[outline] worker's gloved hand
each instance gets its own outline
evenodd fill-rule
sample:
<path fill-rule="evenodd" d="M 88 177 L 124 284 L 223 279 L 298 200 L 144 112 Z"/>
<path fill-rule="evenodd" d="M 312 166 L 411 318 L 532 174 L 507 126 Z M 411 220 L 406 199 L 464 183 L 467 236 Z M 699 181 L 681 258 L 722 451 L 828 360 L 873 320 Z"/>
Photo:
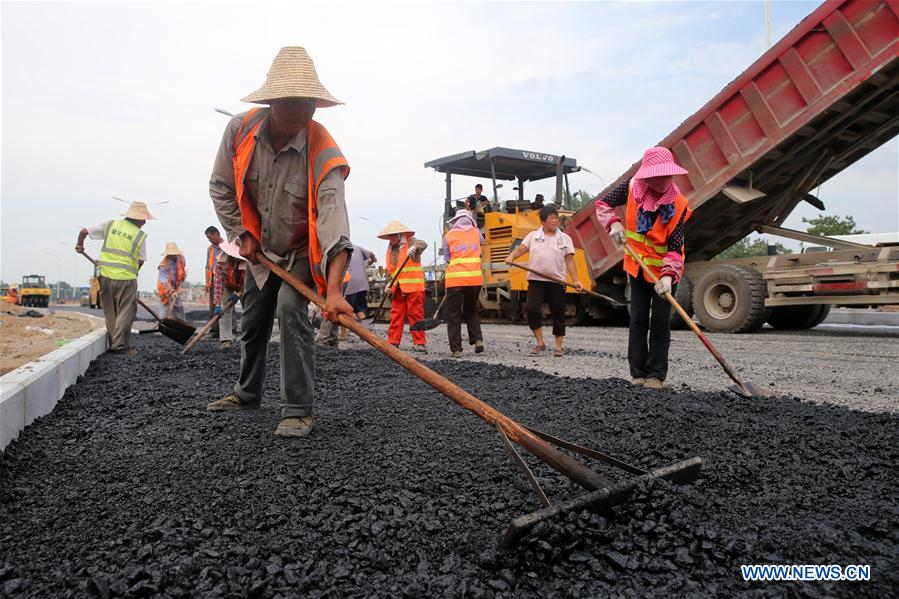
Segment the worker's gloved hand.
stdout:
<path fill-rule="evenodd" d="M 394 288 L 392 287 L 388 287 L 386 290 L 387 297 L 388 296 L 392 296 L 394 292 Z"/>
<path fill-rule="evenodd" d="M 623 246 L 626 242 L 626 234 L 624 226 L 619 222 L 614 222 L 610 227 L 609 234 L 614 243 Z"/>
<path fill-rule="evenodd" d="M 666 294 L 670 294 L 672 290 L 672 277 L 668 276 L 662 276 L 659 280 L 655 285 L 655 289 L 656 293 L 660 296 L 664 296 Z"/>
<path fill-rule="evenodd" d="M 233 303 L 231 304 L 236 304 L 239 300 L 240 299 L 237 293 L 232 293 L 230 297 L 228 299 Z"/>
<path fill-rule="evenodd" d="M 417 248 L 413 246 L 409 248 L 407 252 L 407 256 L 411 259 L 415 259 L 416 253 Z"/>
<path fill-rule="evenodd" d="M 222 310 L 221 306 L 216 306 L 213 311 L 213 316 L 221 316 L 222 312 Z"/>
<path fill-rule="evenodd" d="M 84 253 L 84 246 L 79 244 L 75 246 L 75 251 L 78 253 Z"/>

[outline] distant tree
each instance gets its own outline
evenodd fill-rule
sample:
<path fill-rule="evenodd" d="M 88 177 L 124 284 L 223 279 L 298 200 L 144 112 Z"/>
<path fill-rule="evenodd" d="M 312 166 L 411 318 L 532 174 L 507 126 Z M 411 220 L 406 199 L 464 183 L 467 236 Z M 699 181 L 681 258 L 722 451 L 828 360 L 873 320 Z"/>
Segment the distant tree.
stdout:
<path fill-rule="evenodd" d="M 756 256 L 762 256 L 767 255 L 768 251 L 767 249 L 768 243 L 765 238 L 759 238 L 752 240 L 747 236 L 713 258 L 715 260 L 725 260 Z M 779 243 L 775 243 L 778 254 L 791 254 L 793 251 Z"/>
<path fill-rule="evenodd" d="M 570 195 L 567 190 L 563 190 L 563 208 L 576 211 L 588 204 L 592 204 L 595 198 L 595 195 L 585 190 L 580 190 Z M 554 193 L 551 202 L 556 202 L 556 195 Z"/>
<path fill-rule="evenodd" d="M 842 235 L 861 234 L 868 233 L 868 231 L 856 229 L 856 224 L 852 216 L 841 217 L 834 215 L 824 215 L 809 219 L 802 217 L 803 223 L 808 223 L 807 233 L 824 236 Z"/>

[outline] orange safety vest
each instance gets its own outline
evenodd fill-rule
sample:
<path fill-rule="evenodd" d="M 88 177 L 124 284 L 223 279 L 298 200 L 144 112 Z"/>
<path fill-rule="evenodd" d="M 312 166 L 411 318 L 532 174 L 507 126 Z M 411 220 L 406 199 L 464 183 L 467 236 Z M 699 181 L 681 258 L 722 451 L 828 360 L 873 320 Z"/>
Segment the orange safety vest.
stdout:
<path fill-rule="evenodd" d="M 420 256 L 417 260 L 413 255 L 409 259 L 398 278 L 396 284 L 402 292 L 406 293 L 424 291 L 425 287 L 424 273 L 421 265 Z M 385 261 L 388 273 L 392 277 L 404 260 L 412 239 L 412 234 L 408 234 L 401 239 L 398 251 L 396 253 L 396 260 L 392 260 L 392 253 L 389 245 Z"/>
<path fill-rule="evenodd" d="M 308 181 L 308 232 L 310 265 L 312 274 L 319 292 L 324 295 L 327 289 L 326 273 L 321 273 L 321 264 L 323 253 L 318 241 L 317 230 L 317 204 L 319 187 L 327 175 L 336 168 L 341 168 L 344 179 L 348 177 L 350 170 L 348 163 L 336 143 L 325 128 L 319 123 L 313 120 L 307 125 Z M 234 155 L 233 160 L 237 201 L 241 211 L 241 220 L 244 227 L 259 240 L 261 240 L 261 221 L 257 207 L 247 191 L 244 182 L 245 177 L 250 165 L 256 141 L 255 134 L 261 124 L 268 115 L 268 109 L 254 108 L 247 112 L 242 121 L 234 141 Z"/>
<path fill-rule="evenodd" d="M 448 246 L 451 258 L 446 268 L 445 287 L 480 286 L 484 283 L 481 262 L 481 250 L 480 235 L 478 229 L 473 227 L 467 230 L 460 230 L 452 229 L 445 234 L 445 239 Z"/>
<path fill-rule="evenodd" d="M 245 271 L 239 268 L 241 260 L 229 256 L 223 265 L 223 269 L 225 273 L 223 284 L 225 288 L 233 292 L 237 292 L 242 293 L 244 285 Z"/>
<path fill-rule="evenodd" d="M 183 256 L 177 254 L 176 259 L 176 268 L 174 273 L 170 270 L 168 271 L 169 283 L 174 290 L 178 290 L 185 279 L 185 270 L 186 262 Z M 159 281 L 157 277 L 157 290 L 161 301 L 164 305 L 168 303 L 168 292 L 165 287 L 163 282 Z M 169 256 L 165 256 L 158 266 L 168 268 L 168 260 Z"/>
<path fill-rule="evenodd" d="M 664 256 L 668 252 L 667 241 L 679 222 L 681 217 L 685 212 L 684 221 L 688 220 L 692 213 L 688 205 L 687 199 L 681 194 L 677 196 L 674 203 L 675 213 L 667 223 L 663 223 L 661 218 L 657 217 L 651 229 L 644 234 L 636 232 L 638 213 L 638 208 L 633 196 L 632 186 L 629 186 L 625 217 L 625 227 L 628 246 L 640 256 L 649 268 L 657 277 L 661 276 Z M 631 276 L 636 277 L 640 269 L 639 264 L 625 253 L 623 266 L 625 271 Z M 647 274 L 643 272 L 644 280 L 652 282 Z M 682 245 L 681 253 L 682 259 L 684 254 Z"/>
<path fill-rule="evenodd" d="M 205 286 L 207 291 L 212 288 L 214 274 L 215 258 L 215 246 L 211 243 L 207 249 L 207 256 L 205 272 L 206 278 Z"/>

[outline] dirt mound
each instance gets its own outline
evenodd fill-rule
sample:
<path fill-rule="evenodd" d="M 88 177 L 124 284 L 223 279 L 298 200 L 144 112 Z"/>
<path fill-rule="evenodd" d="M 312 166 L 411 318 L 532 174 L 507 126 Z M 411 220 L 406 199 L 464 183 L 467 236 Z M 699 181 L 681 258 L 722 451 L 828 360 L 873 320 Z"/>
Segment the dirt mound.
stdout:
<path fill-rule="evenodd" d="M 14 305 L 0 300 L 0 376 L 59 348 L 68 341 L 76 339 L 103 325 L 99 322 L 73 312 L 69 313 L 57 312 L 53 315 L 47 315 L 37 318 L 28 317 L 27 313 L 39 311 Z"/>
<path fill-rule="evenodd" d="M 730 595 L 759 591 L 764 595 L 887 596 L 899 585 L 899 519 L 895 491 L 897 415 L 858 412 L 786 398 L 747 401 L 728 394 L 634 388 L 624 381 L 557 378 L 536 371 L 466 362 L 437 362 L 434 367 L 519 420 L 649 468 L 699 454 L 706 462 L 698 482 L 681 488 L 661 482 L 645 488 L 611 517 L 573 513 L 567 521 L 541 525 L 517 550 L 498 552 L 497 538 L 511 518 L 539 507 L 522 477 L 507 458 L 493 429 L 372 351 L 319 350 L 317 426 L 311 438 L 293 442 L 272 437 L 278 418 L 277 348 L 271 354 L 266 400 L 258 411 L 208 415 L 204 404 L 231 390 L 240 352 L 219 352 L 207 343 L 182 360 L 170 340 L 137 338 L 138 357 L 103 355 L 80 383 L 70 388 L 54 412 L 29 428 L 0 458 L 0 591 L 16 596 L 251 596 L 268 597 L 369 596 L 397 597 L 664 596 Z M 740 564 L 871 564 L 873 577 L 869 583 L 744 583 Z M 560 500 L 581 492 L 548 468 L 531 463 L 552 499 Z"/>

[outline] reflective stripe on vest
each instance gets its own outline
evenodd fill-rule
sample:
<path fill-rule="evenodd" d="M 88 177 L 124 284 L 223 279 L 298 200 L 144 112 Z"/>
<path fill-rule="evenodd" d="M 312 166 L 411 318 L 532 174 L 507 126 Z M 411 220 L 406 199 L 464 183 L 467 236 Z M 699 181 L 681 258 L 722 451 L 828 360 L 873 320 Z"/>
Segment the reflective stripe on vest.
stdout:
<path fill-rule="evenodd" d="M 446 268 L 445 283 L 446 288 L 468 286 L 481 286 L 483 282 L 483 275 L 481 265 L 481 252 L 480 235 L 476 227 L 466 230 L 451 230 L 446 233 L 445 238 L 451 259 Z"/>
<path fill-rule="evenodd" d="M 421 265 L 420 256 L 417 260 L 413 255 L 406 263 L 395 284 L 405 293 L 423 291 L 425 290 L 424 271 Z M 387 266 L 387 270 L 391 277 L 392 277 L 404 260 L 412 239 L 411 234 L 408 234 L 405 238 L 401 239 L 399 247 L 396 253 L 396 261 L 392 261 L 392 252 L 388 245 L 385 262 Z M 403 256 L 402 261 L 399 256 Z"/>
<path fill-rule="evenodd" d="M 104 232 L 104 241 L 99 256 L 99 275 L 105 278 L 115 280 L 137 280 L 139 265 L 139 251 L 146 234 L 130 221 L 124 220 L 109 221 Z"/>
<path fill-rule="evenodd" d="M 336 168 L 341 168 L 344 180 L 348 177 L 350 170 L 348 163 L 336 143 L 325 128 L 318 122 L 311 120 L 307 127 L 308 230 L 309 258 L 313 278 L 320 294 L 325 295 L 327 290 L 326 273 L 322 273 L 322 260 L 331 247 L 321 248 L 317 234 L 317 205 L 319 188 L 324 179 Z M 243 226 L 261 242 L 261 222 L 257 207 L 246 189 L 244 181 L 252 159 L 258 129 L 268 115 L 268 109 L 254 108 L 247 112 L 242 120 L 234 141 L 234 155 L 233 159 L 236 195 Z"/>
<path fill-rule="evenodd" d="M 667 241 L 683 215 L 685 223 L 691 214 L 686 198 L 681 194 L 674 200 L 675 208 L 674 215 L 667 223 L 663 223 L 661 218 L 656 218 L 651 229 L 644 234 L 636 232 L 638 214 L 639 210 L 633 197 L 632 184 L 628 188 L 628 196 L 625 214 L 625 227 L 628 246 L 637 253 L 656 276 L 660 278 L 665 255 L 668 251 Z M 637 277 L 640 270 L 639 265 L 626 254 L 624 257 L 623 268 L 630 276 Z M 643 272 L 644 279 L 650 282 L 650 277 Z M 683 260 L 683 245 L 680 256 Z"/>

